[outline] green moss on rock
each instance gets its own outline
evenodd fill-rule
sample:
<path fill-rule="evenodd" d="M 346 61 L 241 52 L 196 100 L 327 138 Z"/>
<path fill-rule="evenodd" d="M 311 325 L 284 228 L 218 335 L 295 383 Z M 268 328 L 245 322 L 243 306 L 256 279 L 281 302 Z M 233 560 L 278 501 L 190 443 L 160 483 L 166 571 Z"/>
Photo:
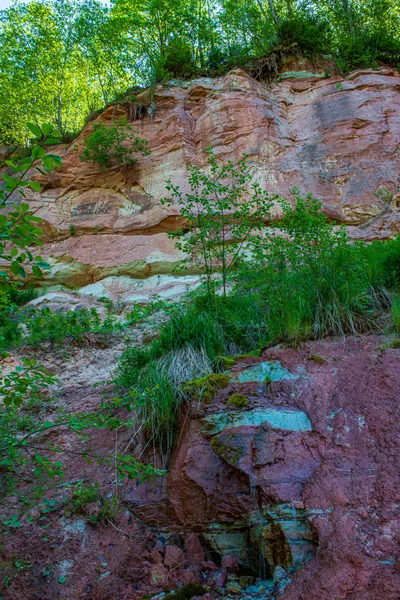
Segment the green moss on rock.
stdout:
<path fill-rule="evenodd" d="M 257 349 L 253 351 L 245 354 L 243 354 L 235 355 L 231 357 L 230 358 L 236 362 L 240 360 L 248 359 L 249 358 L 260 357 L 262 352 L 262 349 Z"/>
<path fill-rule="evenodd" d="M 218 374 L 212 373 L 205 377 L 196 379 L 186 383 L 183 387 L 184 392 L 191 401 L 202 401 L 206 403 L 211 401 L 219 390 L 225 388 L 229 383 L 229 377 L 225 374 Z"/>
<path fill-rule="evenodd" d="M 321 364 L 326 364 L 326 359 L 321 356 L 316 354 L 312 354 L 309 359 L 317 363 L 323 365 Z"/>
<path fill-rule="evenodd" d="M 166 595 L 164 600 L 189 600 L 196 596 L 201 596 L 207 593 L 207 588 L 200 584 L 194 583 L 188 583 L 174 593 Z"/>
<path fill-rule="evenodd" d="M 227 402 L 227 404 L 231 406 L 235 406 L 237 408 L 246 408 L 248 405 L 248 400 L 246 396 L 245 395 L 236 393 L 231 396 L 230 397 Z"/>
<path fill-rule="evenodd" d="M 234 465 L 238 463 L 242 456 L 242 452 L 240 448 L 233 448 L 229 445 L 225 445 L 218 437 L 213 437 L 211 441 L 211 446 L 213 450 L 217 456 L 226 462 L 230 464 Z"/>

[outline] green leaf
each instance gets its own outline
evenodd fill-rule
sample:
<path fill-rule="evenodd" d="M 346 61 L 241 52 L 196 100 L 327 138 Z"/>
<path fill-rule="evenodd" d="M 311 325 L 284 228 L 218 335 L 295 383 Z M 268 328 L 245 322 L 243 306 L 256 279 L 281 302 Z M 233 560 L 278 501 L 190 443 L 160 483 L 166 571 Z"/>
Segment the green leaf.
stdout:
<path fill-rule="evenodd" d="M 45 156 L 45 152 L 43 148 L 40 146 L 35 146 L 32 151 L 31 156 L 33 160 L 35 160 L 43 158 Z"/>
<path fill-rule="evenodd" d="M 17 188 L 19 180 L 6 174 L 1 175 L 6 182 L 9 189 L 10 190 L 14 190 Z"/>
<path fill-rule="evenodd" d="M 48 145 L 55 145 L 60 143 L 60 139 L 58 138 L 52 137 L 54 138 L 49 138 L 45 140 L 45 143 Z"/>
<path fill-rule="evenodd" d="M 57 166 L 60 167 L 62 166 L 62 158 L 57 155 L 50 154 L 46 155 L 53 159 Z"/>
<path fill-rule="evenodd" d="M 44 168 L 50 171 L 54 169 L 56 165 L 54 159 L 50 156 L 45 156 L 45 157 L 42 162 Z"/>
<path fill-rule="evenodd" d="M 41 259 L 39 260 L 40 257 L 37 257 L 37 260 L 36 265 L 42 269 L 44 269 L 48 270 L 51 268 L 49 264 Z"/>
<path fill-rule="evenodd" d="M 58 580 L 59 583 L 61 584 L 65 584 L 67 580 L 68 579 L 64 576 L 60 576 Z"/>
<path fill-rule="evenodd" d="M 40 192 L 42 188 L 41 184 L 39 182 L 31 181 L 30 180 L 29 184 L 28 184 L 31 189 L 35 191 Z"/>
<path fill-rule="evenodd" d="M 28 122 L 26 124 L 29 129 L 33 134 L 36 138 L 41 138 L 42 134 L 42 133 L 39 127 L 36 125 L 32 123 Z"/>
<path fill-rule="evenodd" d="M 42 125 L 42 130 L 43 134 L 47 136 L 48 135 L 53 132 L 53 127 L 51 124 L 47 123 Z"/>
<path fill-rule="evenodd" d="M 32 271 L 34 275 L 37 279 L 43 279 L 43 274 L 41 270 L 38 266 L 34 265 L 32 267 Z"/>
<path fill-rule="evenodd" d="M 26 276 L 25 270 L 21 267 L 19 263 L 15 261 L 13 261 L 12 263 L 11 261 L 10 268 L 11 272 L 15 275 L 18 275 L 25 278 Z"/>

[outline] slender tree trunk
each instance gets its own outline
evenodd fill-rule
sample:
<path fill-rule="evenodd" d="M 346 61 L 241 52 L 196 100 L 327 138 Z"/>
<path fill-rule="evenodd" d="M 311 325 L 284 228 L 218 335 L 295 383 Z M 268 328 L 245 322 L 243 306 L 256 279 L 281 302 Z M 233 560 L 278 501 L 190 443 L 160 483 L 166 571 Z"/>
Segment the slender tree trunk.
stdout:
<path fill-rule="evenodd" d="M 355 33 L 355 28 L 350 7 L 349 0 L 342 0 L 342 4 L 345 14 L 348 25 L 349 31 L 352 37 L 354 37 Z"/>
<path fill-rule="evenodd" d="M 277 28 L 279 25 L 279 21 L 277 13 L 274 5 L 273 0 L 268 0 L 268 4 L 271 15 L 274 23 Z M 257 3 L 266 21 L 269 21 L 268 17 L 263 5 L 262 0 L 257 0 Z"/>
<path fill-rule="evenodd" d="M 276 27 L 280 26 L 279 25 L 279 21 L 277 13 L 274 5 L 273 0 L 268 0 L 268 3 L 271 14 Z"/>
<path fill-rule="evenodd" d="M 293 12 L 291 2 L 291 0 L 286 0 L 288 15 L 289 19 L 292 20 L 293 18 Z"/>
<path fill-rule="evenodd" d="M 267 22 L 269 21 L 268 17 L 263 5 L 262 0 L 256 0 L 260 10 L 264 18 Z"/>

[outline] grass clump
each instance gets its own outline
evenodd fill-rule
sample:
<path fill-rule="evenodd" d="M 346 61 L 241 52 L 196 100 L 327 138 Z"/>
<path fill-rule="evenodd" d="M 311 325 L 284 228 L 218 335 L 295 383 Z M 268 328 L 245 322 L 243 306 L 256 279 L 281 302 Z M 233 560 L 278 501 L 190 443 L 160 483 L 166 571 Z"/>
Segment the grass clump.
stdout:
<path fill-rule="evenodd" d="M 395 339 L 391 341 L 384 347 L 386 348 L 395 349 L 400 348 L 400 339 Z"/>
<path fill-rule="evenodd" d="M 391 307 L 391 317 L 393 325 L 393 327 L 399 334 L 400 332 L 400 294 L 393 294 L 392 298 Z"/>
<path fill-rule="evenodd" d="M 240 409 L 248 407 L 248 400 L 246 396 L 238 393 L 236 394 L 231 395 L 227 402 L 228 406 L 233 406 Z"/>
<path fill-rule="evenodd" d="M 168 444 L 172 443 L 174 426 L 180 405 L 184 400 L 209 402 L 221 388 L 227 385 L 228 379 L 222 380 L 218 371 L 230 369 L 238 360 L 260 355 L 262 348 L 281 343 L 295 348 L 304 340 L 334 336 L 356 335 L 362 332 L 375 330 L 382 311 L 389 308 L 392 293 L 392 319 L 394 328 L 400 328 L 400 303 L 396 288 L 400 279 L 400 240 L 370 244 L 351 243 L 344 228 L 330 222 L 321 211 L 321 204 L 311 196 L 303 197 L 294 189 L 293 204 L 279 199 L 283 215 L 273 231 L 265 230 L 261 236 L 247 238 L 246 257 L 237 257 L 229 276 L 229 284 L 222 295 L 218 294 L 218 270 L 212 272 L 211 284 L 200 288 L 186 298 L 177 310 L 172 311 L 169 321 L 162 324 L 157 338 L 146 348 L 128 348 L 121 357 L 115 380 L 118 391 L 135 409 L 138 428 L 154 439 L 168 438 Z M 325 359 L 314 355 L 310 358 L 321 365 Z M 267 386 L 272 382 L 267 378 L 265 382 Z"/>

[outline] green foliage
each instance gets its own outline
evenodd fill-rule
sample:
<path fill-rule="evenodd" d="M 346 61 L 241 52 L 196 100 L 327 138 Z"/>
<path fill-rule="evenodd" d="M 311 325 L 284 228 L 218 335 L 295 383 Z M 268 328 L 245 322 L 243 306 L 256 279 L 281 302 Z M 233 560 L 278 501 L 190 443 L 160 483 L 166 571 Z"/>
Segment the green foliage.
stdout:
<path fill-rule="evenodd" d="M 34 360 L 30 360 L 21 358 L 22 365 L 17 367 L 12 371 L 2 376 L 0 380 L 0 388 L 3 402 L 5 406 L 14 406 L 19 407 L 25 399 L 31 399 L 36 396 L 41 394 L 47 388 L 55 382 L 55 378 Z"/>
<path fill-rule="evenodd" d="M 173 78 L 188 79 L 196 73 L 196 66 L 192 54 L 192 48 L 188 43 L 177 38 L 172 38 L 169 42 L 164 52 L 157 57 L 154 69 L 154 79 L 158 82 L 167 81 Z"/>
<path fill-rule="evenodd" d="M 393 294 L 391 304 L 391 316 L 394 329 L 399 333 L 400 333 L 400 294 L 396 293 L 397 294 Z"/>
<path fill-rule="evenodd" d="M 400 40 L 393 37 L 389 32 L 384 29 L 378 29 L 374 31 L 361 31 L 354 36 L 350 36 L 342 41 L 340 52 L 338 55 L 338 64 L 342 72 L 348 72 L 357 68 L 376 68 L 382 65 L 392 65 L 396 67 L 400 66 Z"/>
<path fill-rule="evenodd" d="M 280 22 L 277 30 L 280 41 L 285 47 L 290 48 L 291 45 L 295 45 L 304 55 L 315 54 L 319 55 L 328 54 L 332 51 L 332 35 L 329 22 L 322 18 L 318 18 L 314 15 L 309 15 L 305 14 L 291 19 L 285 19 Z"/>
<path fill-rule="evenodd" d="M 81 345 L 90 344 L 94 342 L 105 344 L 109 335 L 121 329 L 121 325 L 116 322 L 114 317 L 110 315 L 102 318 L 95 308 L 90 309 L 84 308 L 78 310 L 58 311 L 54 312 L 47 307 L 41 309 L 32 311 L 24 320 L 26 335 L 24 339 L 24 344 L 35 347 L 39 347 L 44 343 L 48 342 L 60 346 L 61 343 L 65 348 L 65 342 Z M 91 338 L 89 334 L 95 334 L 96 339 Z"/>
<path fill-rule="evenodd" d="M 204 75 L 217 75 L 237 66 L 249 67 L 250 62 L 282 51 L 284 56 L 299 53 L 312 58 L 320 56 L 336 61 L 343 71 L 360 67 L 372 67 L 386 64 L 396 67 L 400 64 L 399 3 L 395 0 L 321 0 L 314 2 L 299 0 L 218 0 L 211 2 L 207 0 L 114 0 L 109 8 L 97 0 L 74 1 L 70 0 L 33 0 L 15 3 L 0 14 L 0 144 L 26 144 L 29 133 L 25 123 L 32 115 L 56 123 L 64 142 L 70 142 L 84 123 L 85 115 L 98 113 L 104 106 L 124 99 L 124 91 L 174 78 L 184 79 Z"/>
<path fill-rule="evenodd" d="M 5 163 L 8 168 L 9 172 L 2 175 L 4 184 L 0 192 L 0 207 L 7 210 L 0 215 L 0 255 L 2 260 L 8 263 L 8 270 L 0 272 L 0 306 L 6 304 L 12 283 L 16 278 L 26 278 L 25 264 L 30 262 L 33 275 L 40 280 L 43 276 L 42 270 L 50 268 L 48 264 L 44 262 L 40 256 L 34 257 L 28 247 L 34 245 L 41 245 L 42 232 L 38 226 L 41 220 L 30 211 L 28 202 L 20 202 L 20 197 L 26 198 L 24 189 L 29 188 L 37 192 L 41 190 L 41 183 L 25 179 L 27 174 L 32 168 L 42 175 L 46 175 L 61 165 L 61 158 L 52 154 L 46 154 L 43 146 L 52 144 L 59 139 L 60 134 L 52 125 L 46 124 L 40 127 L 33 123 L 26 123 L 34 138 L 34 144 L 30 154 L 18 160 L 6 160 Z"/>
<path fill-rule="evenodd" d="M 202 596 L 207 593 L 207 588 L 200 584 L 192 583 L 188 583 L 190 584 L 186 584 L 172 594 L 173 593 L 165 595 L 165 600 L 189 600 L 196 596 Z"/>
<path fill-rule="evenodd" d="M 367 264 L 368 272 L 368 277 L 371 284 L 375 289 L 392 288 L 398 289 L 400 285 L 400 235 L 396 239 L 387 241 L 375 241 L 360 248 L 360 250 Z"/>
<path fill-rule="evenodd" d="M 187 398 L 193 401 L 208 403 L 211 401 L 219 390 L 225 388 L 229 383 L 229 378 L 227 374 L 211 373 L 205 377 L 199 378 L 192 381 L 188 381 L 183 387 L 183 391 Z"/>
<path fill-rule="evenodd" d="M 256 267 L 251 268 L 244 262 L 240 285 L 243 285 L 243 293 L 257 294 L 262 303 L 263 298 L 269 299 L 264 312 L 264 319 L 270 340 L 284 340 L 296 344 L 302 339 L 310 337 L 317 338 L 327 335 L 340 335 L 365 330 L 372 323 L 375 301 L 368 281 L 366 265 L 357 247 L 350 244 L 343 229 L 334 227 L 320 211 L 321 204 L 309 196 L 303 199 L 295 189 L 295 208 L 286 203 L 282 203 L 283 219 L 275 225 L 283 234 L 259 240 L 254 246 L 253 257 Z"/>
<path fill-rule="evenodd" d="M 82 512 L 87 505 L 100 499 L 100 487 L 98 483 L 86 483 L 80 482 L 74 486 L 72 497 L 71 501 L 74 512 L 78 513 Z"/>
<path fill-rule="evenodd" d="M 181 230 L 169 234 L 172 238 L 177 239 L 176 247 L 189 256 L 182 261 L 182 265 L 189 263 L 196 265 L 204 272 L 209 298 L 213 295 L 213 277 L 217 270 L 221 270 L 223 293 L 226 297 L 228 275 L 235 268 L 243 250 L 258 230 L 262 229 L 273 203 L 270 195 L 257 184 L 250 183 L 251 175 L 244 157 L 236 166 L 231 160 L 224 164 L 220 164 L 213 152 L 208 148 L 208 157 L 209 173 L 191 164 L 188 169 L 191 193 L 183 194 L 179 188 L 168 181 L 166 187 L 172 196 L 161 201 L 168 206 L 176 205 L 180 206 L 180 214 L 185 219 L 190 230 L 188 234 Z M 246 195 L 248 183 L 251 191 L 250 197 Z"/>
<path fill-rule="evenodd" d="M 141 153 L 144 156 L 150 153 L 147 147 L 147 140 L 139 137 L 132 127 L 127 121 L 126 117 L 121 117 L 117 120 L 114 120 L 109 126 L 102 121 L 93 124 L 93 131 L 83 141 L 84 148 L 80 156 L 81 160 L 86 162 L 91 161 L 97 164 L 103 169 L 110 168 L 113 164 L 124 165 L 133 165 L 137 160 L 137 153 Z"/>
<path fill-rule="evenodd" d="M 237 393 L 230 396 L 227 402 L 228 406 L 233 406 L 240 409 L 248 407 L 248 400 L 246 395 L 240 394 Z"/>

